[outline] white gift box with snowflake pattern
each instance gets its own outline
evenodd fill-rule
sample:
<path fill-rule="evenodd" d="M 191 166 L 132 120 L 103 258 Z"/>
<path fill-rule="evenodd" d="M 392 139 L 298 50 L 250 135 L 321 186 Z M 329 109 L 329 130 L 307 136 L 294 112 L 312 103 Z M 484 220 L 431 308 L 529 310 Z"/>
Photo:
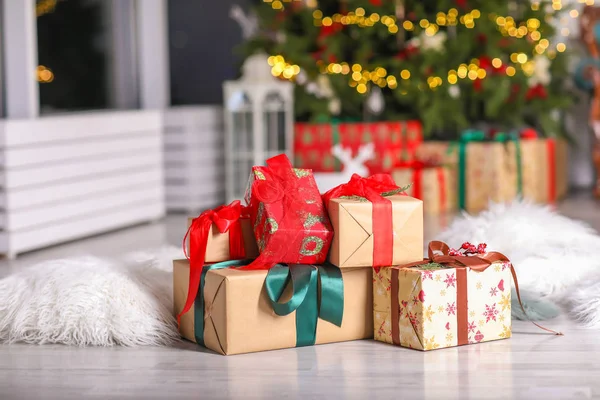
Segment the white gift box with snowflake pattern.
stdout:
<path fill-rule="evenodd" d="M 423 269 L 416 267 L 399 270 L 398 317 L 400 346 L 423 350 L 458 346 L 457 308 L 457 285 L 456 270 L 452 268 L 443 268 Z M 481 273 L 467 268 L 467 288 L 468 340 L 469 344 L 507 338 L 511 337 L 511 281 L 510 262 L 496 262 Z M 374 271 L 374 335 L 376 340 L 392 343 L 391 268 L 382 268 L 378 271 Z"/>

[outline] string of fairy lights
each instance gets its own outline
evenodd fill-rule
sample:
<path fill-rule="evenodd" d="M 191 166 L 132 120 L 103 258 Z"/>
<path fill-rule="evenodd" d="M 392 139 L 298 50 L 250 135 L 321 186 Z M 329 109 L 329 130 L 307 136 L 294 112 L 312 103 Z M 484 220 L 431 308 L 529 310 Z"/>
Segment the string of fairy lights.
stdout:
<path fill-rule="evenodd" d="M 345 14 L 337 13 L 327 17 L 317 7 L 317 1 L 305 0 L 305 5 L 314 9 L 312 14 L 315 27 L 330 26 L 334 24 L 349 25 L 356 25 L 361 28 L 368 28 L 382 23 L 393 36 L 401 29 L 411 32 L 419 30 L 429 37 L 436 35 L 441 27 L 461 25 L 468 29 L 473 29 L 481 18 L 481 10 L 473 9 L 461 15 L 455 7 L 445 12 L 438 12 L 434 21 L 423 19 L 414 22 L 405 20 L 400 23 L 395 15 L 380 15 L 377 11 L 369 14 L 362 6 Z M 503 16 L 495 14 L 488 14 L 490 21 L 494 22 L 503 36 L 526 39 L 536 43 L 531 56 L 525 53 L 512 53 L 507 61 L 497 58 L 490 60 L 495 72 L 500 71 L 510 77 L 515 76 L 520 69 L 526 76 L 531 76 L 535 71 L 535 56 L 544 55 L 551 59 L 555 58 L 557 53 L 566 51 L 566 43 L 557 42 L 552 48 L 549 40 L 543 37 L 539 30 L 542 21 L 534 18 L 518 23 L 510 16 Z M 396 75 L 379 66 L 368 69 L 358 63 L 334 62 L 328 64 L 318 61 L 321 74 L 341 74 L 350 76 L 348 84 L 362 94 L 366 93 L 370 84 L 393 89 L 398 88 L 398 81 L 409 81 L 412 75 L 410 69 L 403 69 Z M 461 79 L 477 80 L 486 78 L 489 71 L 481 67 L 479 59 L 472 59 L 469 64 L 463 63 L 446 72 L 445 81 L 451 85 L 457 84 Z M 292 63 L 281 55 L 275 55 L 268 58 L 272 75 L 292 81 L 300 72 L 300 67 Z M 426 83 L 430 90 L 435 90 L 444 84 L 443 76 L 429 76 Z M 284 3 L 291 3 L 298 0 L 262 0 L 276 10 L 280 10 L 285 7 Z M 563 9 L 562 0 L 552 0 L 552 9 L 558 11 Z M 578 18 L 579 12 L 573 8 L 568 14 L 572 18 Z M 563 36 L 569 36 L 569 28 L 562 28 L 560 32 Z M 533 10 L 539 10 L 540 2 L 533 2 L 531 6 Z M 595 0 L 577 0 L 588 5 L 593 5 Z M 417 87 L 422 90 L 425 86 L 418 82 Z"/>
<path fill-rule="evenodd" d="M 47 14 L 53 13 L 57 6 L 58 0 L 39 0 L 36 4 L 36 17 L 41 17 Z M 54 81 L 54 74 L 52 70 L 47 67 L 43 65 L 38 65 L 36 69 L 36 78 L 38 82 L 43 83 L 50 83 Z"/>
<path fill-rule="evenodd" d="M 39 17 L 43 16 L 43 15 L 51 13 L 55 11 L 58 1 L 59 0 L 39 0 L 36 4 L 36 16 Z"/>

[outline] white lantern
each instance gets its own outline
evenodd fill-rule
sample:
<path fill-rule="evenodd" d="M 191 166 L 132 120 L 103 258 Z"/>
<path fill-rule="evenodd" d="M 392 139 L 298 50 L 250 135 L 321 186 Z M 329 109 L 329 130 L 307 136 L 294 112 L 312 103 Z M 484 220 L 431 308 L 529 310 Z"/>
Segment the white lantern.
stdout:
<path fill-rule="evenodd" d="M 293 83 L 276 79 L 271 74 L 266 55 L 257 54 L 248 58 L 244 64 L 242 78 L 236 81 L 224 81 L 225 144 L 226 190 L 227 202 L 243 197 L 252 165 L 264 165 L 267 158 L 283 153 L 292 158 L 293 122 Z"/>

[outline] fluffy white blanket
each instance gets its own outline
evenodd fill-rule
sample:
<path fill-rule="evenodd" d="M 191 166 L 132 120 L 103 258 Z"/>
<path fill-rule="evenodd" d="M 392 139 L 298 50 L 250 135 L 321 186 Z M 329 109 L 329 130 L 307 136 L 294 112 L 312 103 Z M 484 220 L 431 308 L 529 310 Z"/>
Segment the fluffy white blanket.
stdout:
<path fill-rule="evenodd" d="M 458 246 L 465 241 L 476 242 L 487 242 L 489 250 L 501 251 L 511 259 L 518 275 L 520 287 L 525 291 L 556 302 L 564 306 L 571 317 L 579 321 L 583 326 L 600 328 L 600 235 L 585 223 L 573 220 L 556 213 L 549 206 L 541 206 L 522 201 L 517 201 L 510 204 L 492 204 L 489 210 L 473 217 L 465 213 L 461 218 L 456 218 L 438 238 L 453 246 Z"/>
<path fill-rule="evenodd" d="M 172 314 L 172 259 L 182 257 L 181 251 L 173 247 L 151 252 L 136 252 L 119 259 L 112 260 L 94 257 L 83 257 L 48 261 L 26 269 L 0 280 L 0 343 L 24 342 L 37 344 L 56 343 L 85 346 L 90 345 L 101 346 L 122 345 L 126 346 L 149 345 L 167 345 L 179 339 L 175 320 Z"/>
<path fill-rule="evenodd" d="M 172 311 L 172 259 L 182 257 L 181 250 L 174 248 L 165 248 L 160 251 L 138 252 L 113 260 L 89 257 L 49 261 L 21 271 L 0 281 L 0 343 L 23 341 L 29 343 L 61 343 L 71 345 L 125 346 L 148 345 L 166 345 L 179 339 Z M 588 326 L 600 328 L 600 237 L 589 227 L 554 213 L 548 208 L 519 202 L 509 205 L 493 205 L 490 210 L 475 217 L 465 215 L 455 220 L 438 238 L 458 247 L 464 241 L 488 243 L 489 248 L 503 252 L 513 260 L 523 289 L 557 301 L 565 305 L 572 316 Z"/>

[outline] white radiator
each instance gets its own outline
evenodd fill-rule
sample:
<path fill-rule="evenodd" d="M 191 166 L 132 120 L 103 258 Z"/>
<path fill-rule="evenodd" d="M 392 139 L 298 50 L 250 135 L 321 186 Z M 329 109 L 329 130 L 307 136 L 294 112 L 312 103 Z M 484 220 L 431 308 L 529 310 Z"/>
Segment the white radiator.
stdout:
<path fill-rule="evenodd" d="M 80 113 L 45 117 L 29 120 L 0 120 L 0 187 L 0 253 L 12 257 L 20 253 L 147 221 L 159 219 L 165 214 L 163 179 L 162 136 L 163 112 L 143 110 Z"/>
<path fill-rule="evenodd" d="M 166 204 L 168 209 L 174 211 L 182 211 L 195 214 L 205 209 L 214 207 L 224 202 L 225 192 L 224 155 L 222 108 L 218 106 L 184 106 L 168 108 L 165 112 L 164 156 L 165 162 Z"/>

